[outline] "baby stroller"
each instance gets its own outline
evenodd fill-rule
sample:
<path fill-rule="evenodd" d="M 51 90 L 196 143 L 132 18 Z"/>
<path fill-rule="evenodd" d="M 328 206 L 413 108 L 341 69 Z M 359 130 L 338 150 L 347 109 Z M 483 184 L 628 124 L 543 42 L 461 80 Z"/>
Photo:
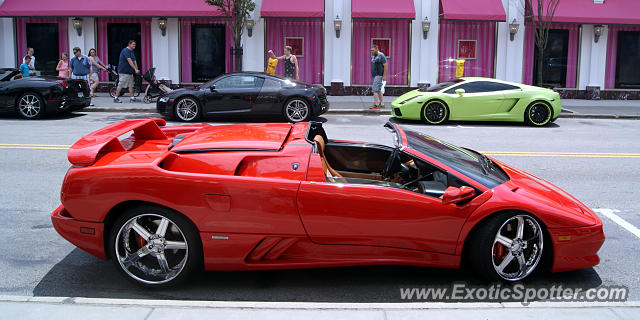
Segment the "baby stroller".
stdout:
<path fill-rule="evenodd" d="M 112 88 L 110 89 L 110 93 L 111 97 L 115 98 L 119 81 L 119 75 L 116 69 L 113 65 L 109 64 L 107 67 L 107 72 L 115 78 L 114 84 Z M 137 97 L 140 95 L 142 84 L 142 80 L 140 76 L 136 73 L 135 78 L 134 89 L 134 96 Z M 128 92 L 127 88 L 120 91 L 120 96 Z"/>
<path fill-rule="evenodd" d="M 158 83 L 155 76 L 155 68 L 150 68 L 143 74 L 142 78 L 148 82 L 143 99 L 144 103 L 152 103 L 155 99 L 164 94 L 173 91 L 168 87 L 162 83 Z"/>

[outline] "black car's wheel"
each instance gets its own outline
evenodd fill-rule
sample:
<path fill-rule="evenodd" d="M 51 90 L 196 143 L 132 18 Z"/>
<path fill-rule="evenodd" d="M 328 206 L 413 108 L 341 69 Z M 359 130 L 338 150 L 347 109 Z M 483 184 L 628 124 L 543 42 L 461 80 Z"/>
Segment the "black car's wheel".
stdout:
<path fill-rule="evenodd" d="M 197 120 L 201 114 L 201 109 L 198 103 L 195 98 L 189 97 L 185 97 L 177 100 L 175 106 L 175 114 L 178 119 L 182 121 L 189 122 Z"/>
<path fill-rule="evenodd" d="M 535 217 L 525 213 L 503 213 L 489 218 L 473 236 L 469 239 L 470 243 L 468 252 L 470 264 L 474 267 L 477 273 L 492 281 L 505 281 L 512 282 L 521 280 L 533 273 L 540 264 L 543 253 L 545 235 L 541 225 Z"/>
<path fill-rule="evenodd" d="M 161 287 L 175 285 L 187 279 L 190 274 L 202 266 L 202 247 L 198 232 L 191 222 L 181 215 L 166 208 L 151 206 L 140 206 L 128 210 L 117 219 L 110 231 L 109 240 L 109 254 L 114 264 L 125 277 L 137 284 L 149 287 Z"/>
<path fill-rule="evenodd" d="M 543 101 L 535 101 L 526 108 L 525 115 L 525 122 L 530 125 L 535 126 L 544 126 L 551 122 L 553 115 L 553 111 L 550 105 Z"/>
<path fill-rule="evenodd" d="M 285 117 L 288 122 L 299 122 L 308 121 L 311 117 L 312 112 L 309 103 L 300 98 L 294 98 L 287 101 L 284 106 L 283 113 Z"/>
<path fill-rule="evenodd" d="M 424 122 L 428 124 L 435 125 L 441 124 L 447 121 L 449 116 L 449 110 L 447 105 L 443 102 L 439 100 L 431 100 L 424 104 L 421 113 L 421 117 Z"/>
<path fill-rule="evenodd" d="M 25 93 L 20 96 L 17 102 L 16 107 L 18 113 L 22 118 L 27 119 L 35 119 L 39 118 L 43 116 L 45 112 L 45 107 L 44 100 L 38 94 L 34 93 Z"/>

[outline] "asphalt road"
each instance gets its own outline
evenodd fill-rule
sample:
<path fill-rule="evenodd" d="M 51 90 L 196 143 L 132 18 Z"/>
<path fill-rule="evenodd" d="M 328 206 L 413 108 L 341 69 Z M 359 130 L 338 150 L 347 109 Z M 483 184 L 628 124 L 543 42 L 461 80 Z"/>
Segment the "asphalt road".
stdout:
<path fill-rule="evenodd" d="M 407 267 L 364 267 L 258 272 L 204 272 L 186 286 L 177 289 L 154 291 L 139 289 L 122 278 L 110 262 L 99 260 L 76 248 L 58 235 L 51 225 L 50 212 L 59 205 L 59 192 L 62 180 L 69 165 L 65 148 L 85 134 L 125 118 L 158 116 L 153 114 L 99 113 L 95 112 L 54 119 L 26 121 L 8 117 L 0 117 L 0 235 L 0 295 L 71 296 L 125 298 L 273 301 L 393 302 L 400 300 L 399 288 L 445 286 L 457 281 L 484 284 L 468 271 Z M 640 177 L 640 122 L 633 120 L 598 120 L 558 119 L 554 125 L 543 128 L 531 128 L 520 125 L 460 123 L 434 127 L 412 122 L 401 122 L 403 126 L 476 150 L 495 152 L 497 158 L 547 180 L 566 190 L 592 208 L 612 209 L 615 214 L 635 226 L 640 227 L 639 181 Z M 640 300 L 639 251 L 640 238 L 601 214 L 607 238 L 600 252 L 601 262 L 596 268 L 564 273 L 536 275 L 526 282 L 532 285 L 561 284 L 566 287 L 592 288 L 602 285 L 624 285 L 630 288 L 630 300 Z M 389 116 L 330 115 L 321 119 L 330 138 L 356 140 L 392 144 L 392 137 L 382 126 Z"/>

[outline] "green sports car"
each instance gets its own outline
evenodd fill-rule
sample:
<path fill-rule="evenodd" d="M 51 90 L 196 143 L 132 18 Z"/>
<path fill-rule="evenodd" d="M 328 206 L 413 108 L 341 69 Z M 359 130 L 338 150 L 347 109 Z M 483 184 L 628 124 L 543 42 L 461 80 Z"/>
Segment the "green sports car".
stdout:
<path fill-rule="evenodd" d="M 448 82 L 440 83 L 436 85 L 411 91 L 394 100 L 392 104 L 393 116 L 402 119 L 422 120 L 428 124 L 441 124 L 449 120 L 459 121 L 500 121 L 523 122 L 533 126 L 543 126 L 555 120 L 561 112 L 561 101 L 558 93 L 552 90 L 528 85 L 514 83 L 488 78 L 460 78 Z"/>

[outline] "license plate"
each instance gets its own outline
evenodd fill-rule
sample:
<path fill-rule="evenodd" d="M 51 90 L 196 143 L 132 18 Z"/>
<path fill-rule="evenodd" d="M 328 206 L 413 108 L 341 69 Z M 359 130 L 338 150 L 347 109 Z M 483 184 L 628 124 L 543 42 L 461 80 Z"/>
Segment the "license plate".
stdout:
<path fill-rule="evenodd" d="M 80 98 L 84 97 L 84 96 L 83 92 L 79 92 L 77 94 L 79 98 L 80 96 Z"/>

